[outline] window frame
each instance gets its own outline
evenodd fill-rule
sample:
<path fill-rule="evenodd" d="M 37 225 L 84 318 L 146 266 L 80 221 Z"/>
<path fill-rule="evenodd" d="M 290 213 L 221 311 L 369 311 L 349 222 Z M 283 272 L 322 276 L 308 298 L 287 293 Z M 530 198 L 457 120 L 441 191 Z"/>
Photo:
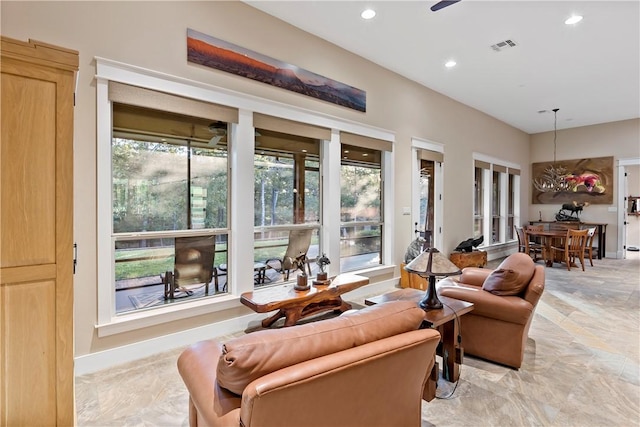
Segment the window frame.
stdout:
<path fill-rule="evenodd" d="M 103 58 L 96 57 L 96 74 L 97 144 L 96 148 L 97 164 L 97 332 L 99 337 L 107 336 L 238 307 L 241 293 L 253 290 L 253 270 L 245 268 L 245 254 L 239 248 L 254 247 L 254 228 L 237 224 L 253 224 L 253 211 L 242 207 L 253 206 L 253 194 L 254 176 L 253 171 L 254 137 L 253 114 L 258 113 L 331 129 L 331 140 L 323 141 L 322 153 L 321 180 L 325 195 L 339 190 L 340 132 L 348 132 L 365 137 L 379 139 L 393 145 L 396 136 L 392 132 L 310 110 L 147 69 Z M 230 124 L 229 158 L 231 173 L 228 179 L 231 184 L 229 208 L 229 241 L 228 268 L 231 272 L 227 294 L 152 309 L 115 315 L 115 288 L 114 254 L 111 237 L 112 227 L 111 202 L 111 138 L 112 128 L 111 103 L 108 96 L 109 81 L 117 82 L 238 109 L 238 123 Z M 384 206 L 383 245 L 384 259 L 379 267 L 356 271 L 370 277 L 393 272 L 393 209 L 393 168 L 394 150 L 383 155 L 383 182 L 386 199 Z M 339 206 L 329 200 L 321 201 L 321 241 L 325 242 L 322 249 L 332 259 L 339 258 L 339 221 L 331 221 L 332 216 L 339 218 Z M 331 263 L 328 274 L 337 274 L 338 263 Z"/>
<path fill-rule="evenodd" d="M 472 176 L 473 182 L 472 189 L 473 195 L 472 230 L 475 230 L 475 222 L 480 218 L 482 233 L 485 237 L 479 248 L 486 249 L 496 248 L 506 244 L 512 244 L 517 241 L 514 233 L 509 230 L 510 218 L 512 218 L 513 224 L 520 224 L 520 204 L 521 200 L 520 181 L 520 166 L 504 160 L 478 153 L 473 153 L 473 172 Z M 482 171 L 482 191 L 483 203 L 481 215 L 475 215 L 475 202 L 478 193 L 475 184 L 476 169 L 480 167 Z M 492 242 L 493 220 L 498 219 L 498 229 L 499 237 L 496 242 Z M 494 200 L 494 186 L 496 173 L 498 180 L 498 188 L 499 200 Z M 509 176 L 513 176 L 513 193 L 509 192 Z M 494 201 L 499 210 L 493 213 Z M 510 203 L 513 207 L 513 213 L 509 213 Z"/>

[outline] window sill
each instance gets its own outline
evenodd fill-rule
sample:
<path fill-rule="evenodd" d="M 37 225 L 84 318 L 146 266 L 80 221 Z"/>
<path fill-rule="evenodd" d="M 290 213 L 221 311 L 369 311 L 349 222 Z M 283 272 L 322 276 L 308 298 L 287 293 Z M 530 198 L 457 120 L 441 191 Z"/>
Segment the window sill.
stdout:
<path fill-rule="evenodd" d="M 114 317 L 109 323 L 99 324 L 95 326 L 98 332 L 98 337 L 104 337 L 117 334 L 174 321 L 237 307 L 241 306 L 239 296 L 229 294 L 227 295 L 208 298 L 186 303 L 181 303 L 164 307 L 124 314 Z"/>
<path fill-rule="evenodd" d="M 188 318 L 241 306 L 240 297 L 235 295 L 226 295 L 218 297 L 206 298 L 200 300 L 187 303 L 181 303 L 170 306 L 131 313 L 123 314 L 113 318 L 111 322 L 95 325 L 99 337 L 104 337 L 114 335 L 161 324 L 177 320 Z M 393 273 L 395 265 L 384 265 L 361 270 L 349 271 L 348 274 L 356 274 L 370 278 Z"/>
<path fill-rule="evenodd" d="M 347 272 L 343 272 L 343 274 L 355 274 L 371 278 L 388 274 L 392 274 L 394 271 L 396 266 L 392 264 L 393 265 L 382 265 L 368 268 L 360 270 L 356 270 Z"/>

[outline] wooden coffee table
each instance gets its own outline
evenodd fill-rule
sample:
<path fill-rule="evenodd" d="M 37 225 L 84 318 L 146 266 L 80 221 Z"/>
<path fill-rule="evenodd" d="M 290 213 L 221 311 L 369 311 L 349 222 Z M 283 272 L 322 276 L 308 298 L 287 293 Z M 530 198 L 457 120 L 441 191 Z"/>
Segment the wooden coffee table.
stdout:
<path fill-rule="evenodd" d="M 444 306 L 442 309 L 425 311 L 424 318 L 424 323 L 426 327 L 437 328 L 441 335 L 441 344 L 438 354 L 443 358 L 443 378 L 448 381 L 453 382 L 459 380 L 460 365 L 463 359 L 463 349 L 458 341 L 459 332 L 459 322 L 458 317 L 473 310 L 473 303 L 442 296 L 438 296 Z M 415 301 L 417 305 L 425 296 L 425 292 L 410 287 L 378 296 L 365 299 L 365 305 L 372 305 L 390 301 L 404 300 Z"/>
<path fill-rule="evenodd" d="M 299 319 L 321 312 L 332 310 L 343 312 L 352 308 L 351 304 L 342 300 L 340 295 L 370 283 L 367 277 L 351 274 L 342 274 L 335 277 L 329 285 L 311 286 L 309 290 L 303 291 L 297 291 L 293 288 L 293 284 L 257 289 L 252 292 L 246 292 L 241 295 L 241 303 L 258 313 L 263 313 L 278 310 L 276 314 L 262 321 L 262 327 L 268 327 L 282 317 L 286 318 L 283 326 L 291 326 L 296 324 Z"/>

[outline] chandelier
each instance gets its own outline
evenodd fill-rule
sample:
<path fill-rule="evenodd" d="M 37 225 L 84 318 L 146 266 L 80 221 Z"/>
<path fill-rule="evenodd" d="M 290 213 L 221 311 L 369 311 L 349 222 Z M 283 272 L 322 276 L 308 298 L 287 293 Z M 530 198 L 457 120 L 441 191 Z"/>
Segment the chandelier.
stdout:
<path fill-rule="evenodd" d="M 545 169 L 541 176 L 533 179 L 533 185 L 535 189 L 543 193 L 568 191 L 572 189 L 573 186 L 567 178 L 570 176 L 569 171 L 561 165 L 556 164 L 556 153 L 557 131 L 557 113 L 560 109 L 556 108 L 552 110 L 554 113 L 554 148 L 553 163 Z"/>

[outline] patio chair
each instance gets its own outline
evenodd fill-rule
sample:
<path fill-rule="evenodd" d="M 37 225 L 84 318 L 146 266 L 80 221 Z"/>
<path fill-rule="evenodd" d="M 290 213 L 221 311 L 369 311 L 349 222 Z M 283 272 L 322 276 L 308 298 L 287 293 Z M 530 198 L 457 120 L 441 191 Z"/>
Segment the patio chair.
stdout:
<path fill-rule="evenodd" d="M 201 236 L 175 237 L 175 254 L 174 267 L 173 271 L 167 271 L 163 277 L 164 291 L 165 299 L 175 299 L 177 290 L 183 292 L 187 295 L 191 295 L 194 290 L 204 285 L 205 289 L 205 296 L 209 294 L 209 285 L 213 278 L 215 292 L 218 292 L 218 279 L 217 270 L 214 266 L 215 248 L 215 235 Z"/>
<path fill-rule="evenodd" d="M 311 229 L 294 229 L 289 232 L 288 246 L 282 258 L 272 258 L 265 261 L 264 264 L 285 276 L 285 280 L 289 280 L 290 271 L 295 269 L 294 260 L 302 254 L 306 255 L 309 249 L 313 230 Z M 309 277 L 311 274 L 311 267 L 309 263 L 307 263 Z"/>

